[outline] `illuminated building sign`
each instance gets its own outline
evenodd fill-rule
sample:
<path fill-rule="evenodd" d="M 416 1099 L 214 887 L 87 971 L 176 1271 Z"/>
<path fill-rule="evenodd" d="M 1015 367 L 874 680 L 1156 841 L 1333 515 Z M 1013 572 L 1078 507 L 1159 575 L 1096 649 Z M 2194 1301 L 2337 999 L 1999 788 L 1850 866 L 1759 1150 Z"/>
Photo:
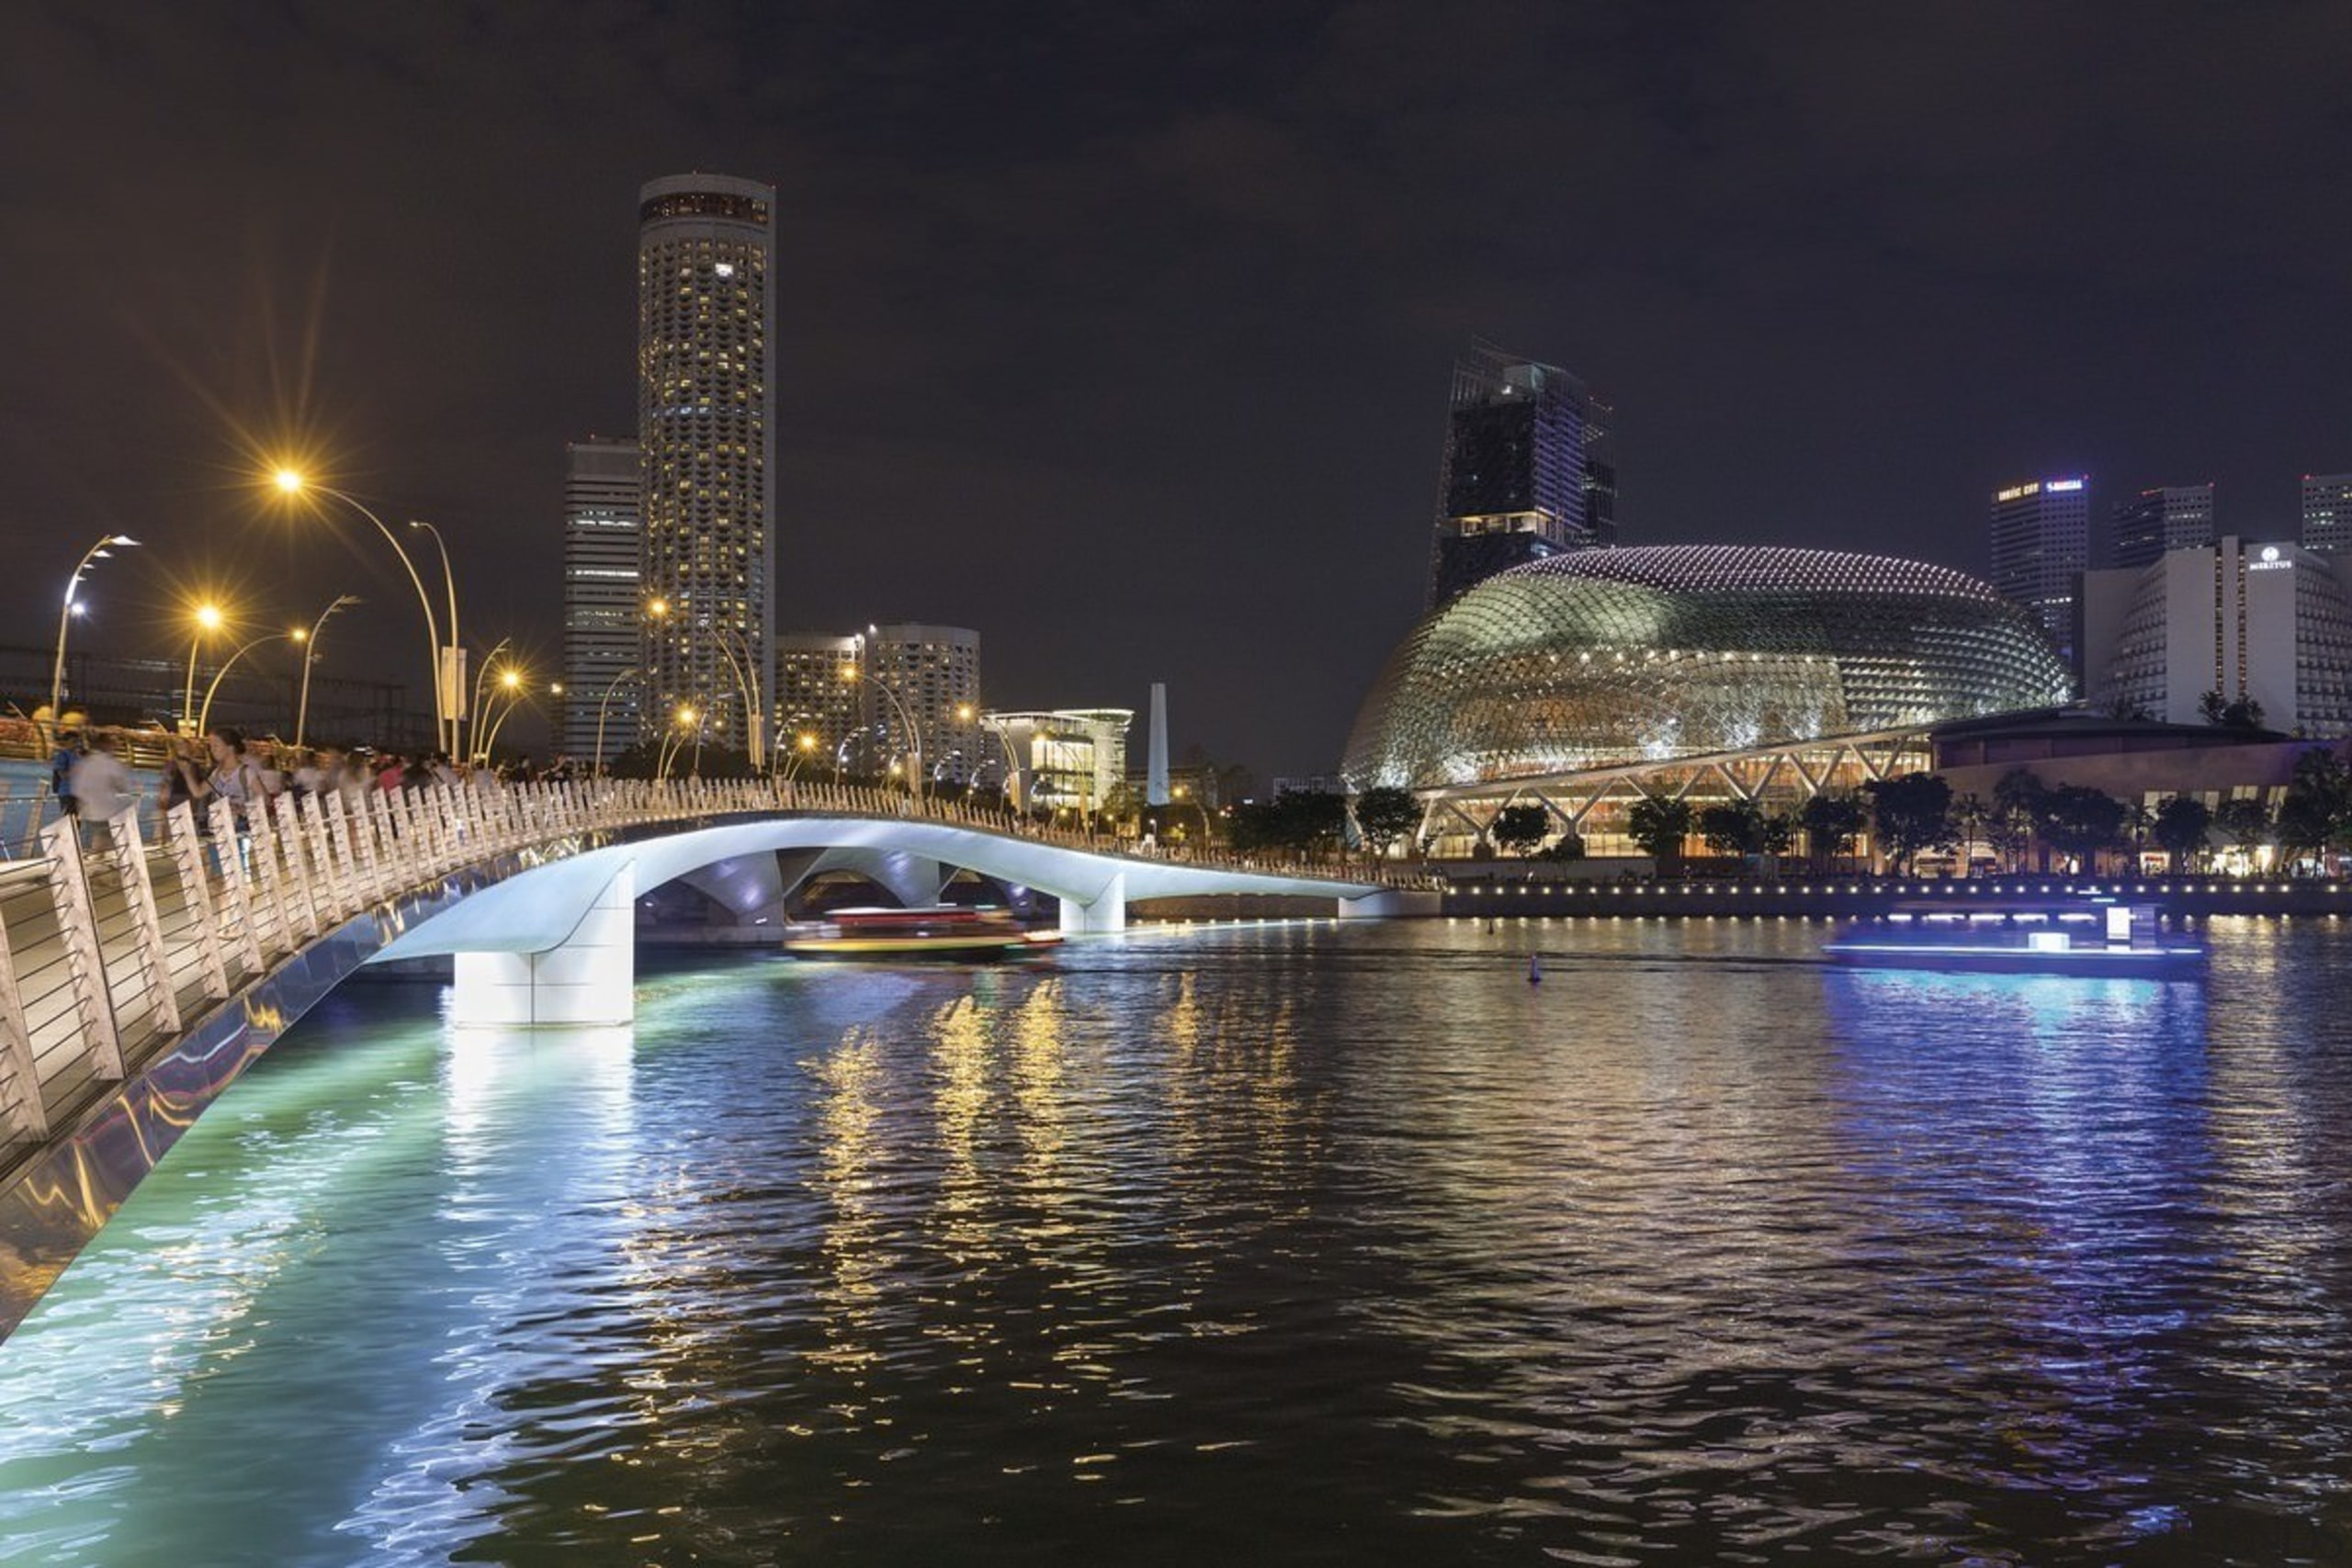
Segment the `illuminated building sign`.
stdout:
<path fill-rule="evenodd" d="M 2037 482 L 2007 488 L 1996 492 L 1996 501 L 1999 502 L 2011 502 L 2039 493 L 2042 487 Z"/>
<path fill-rule="evenodd" d="M 2246 570 L 2250 571 L 2260 571 L 2291 570 L 2294 564 L 2292 560 L 2285 558 L 2279 547 L 2273 545 L 2262 547 L 2256 559 L 2247 563 Z"/>
<path fill-rule="evenodd" d="M 2055 479 L 2047 481 L 2044 488 L 2051 492 L 2072 492 L 2083 491 L 2086 481 L 2083 477 L 2070 479 Z"/>

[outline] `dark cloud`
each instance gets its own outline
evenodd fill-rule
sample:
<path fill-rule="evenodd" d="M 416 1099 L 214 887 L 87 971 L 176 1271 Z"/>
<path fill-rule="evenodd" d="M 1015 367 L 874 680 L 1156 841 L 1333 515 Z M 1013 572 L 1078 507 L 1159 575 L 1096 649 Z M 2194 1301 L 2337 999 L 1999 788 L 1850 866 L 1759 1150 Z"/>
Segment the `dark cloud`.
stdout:
<path fill-rule="evenodd" d="M 2002 476 L 2065 462 L 2120 483 L 2216 478 L 2227 518 L 2256 530 L 2286 522 L 2296 472 L 2352 467 L 2345 299 L 2352 12 L 2298 0 L 2052 6 L 2026 0 L 1788 6 L 1401 0 L 1298 6 L 445 4 L 53 4 L 17 19 L 0 67 L 0 262 L 16 307 L 0 319 L 10 616 L 37 627 L 82 535 L 122 525 L 155 540 L 92 636 L 168 648 L 164 609 L 177 584 L 234 576 L 286 615 L 347 587 L 370 594 L 350 637 L 393 674 L 413 635 L 379 554 L 291 531 L 243 487 L 243 446 L 290 426 L 330 442 L 354 488 L 447 525 L 481 618 L 553 652 L 560 444 L 632 423 L 633 193 L 652 174 L 708 167 L 775 179 L 782 193 L 782 608 L 796 625 L 920 616 L 981 627 L 991 696 L 1015 704 L 1130 702 L 1169 679 L 1179 733 L 1277 772 L 1328 765 L 1377 660 L 1417 609 L 1449 356 L 1476 333 L 1574 366 L 1618 400 L 1628 539 L 1739 538 L 1883 547 L 1981 566 L 1983 491 Z"/>

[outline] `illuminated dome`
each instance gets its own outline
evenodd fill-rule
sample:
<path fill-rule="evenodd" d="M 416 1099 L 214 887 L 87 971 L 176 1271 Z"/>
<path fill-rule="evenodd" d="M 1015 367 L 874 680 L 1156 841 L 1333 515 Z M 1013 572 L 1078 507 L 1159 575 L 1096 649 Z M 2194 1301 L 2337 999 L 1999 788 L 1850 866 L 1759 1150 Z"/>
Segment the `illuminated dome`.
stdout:
<path fill-rule="evenodd" d="M 1979 580 L 1951 569 L 1893 558 L 1789 548 L 1713 546 L 1589 550 L 1545 558 L 1488 579 L 1420 621 L 1392 655 L 1360 711 L 1342 768 L 1351 786 L 1439 786 L 1746 749 L 2064 704 L 2073 693 L 2067 670 L 2030 619 Z"/>

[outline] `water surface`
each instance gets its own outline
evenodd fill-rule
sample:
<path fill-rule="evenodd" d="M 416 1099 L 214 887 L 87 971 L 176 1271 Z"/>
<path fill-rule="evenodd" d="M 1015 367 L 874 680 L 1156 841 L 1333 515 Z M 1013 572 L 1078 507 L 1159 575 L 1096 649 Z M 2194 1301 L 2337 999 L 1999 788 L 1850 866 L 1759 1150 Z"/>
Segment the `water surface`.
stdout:
<path fill-rule="evenodd" d="M 1198 928 L 1071 946 L 1040 969 L 876 970 L 728 958 L 649 971 L 633 1031 L 508 1032 L 446 1030 L 435 987 L 380 982 L 346 987 L 201 1121 L 0 1353 L 0 1561 L 58 1564 L 437 1562 L 2278 1563 L 2352 1553 L 2351 933 L 2327 923 L 2215 922 L 2210 984 L 1842 973 L 1817 962 L 1818 925 L 1553 920 Z"/>

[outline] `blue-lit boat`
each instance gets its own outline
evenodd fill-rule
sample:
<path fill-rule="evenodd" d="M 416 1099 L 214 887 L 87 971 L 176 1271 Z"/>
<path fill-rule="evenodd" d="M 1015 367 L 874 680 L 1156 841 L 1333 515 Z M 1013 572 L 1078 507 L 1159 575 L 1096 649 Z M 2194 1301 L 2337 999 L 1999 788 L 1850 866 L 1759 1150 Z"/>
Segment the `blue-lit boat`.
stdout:
<path fill-rule="evenodd" d="M 2207 953 L 2202 942 L 2179 931 L 2163 931 L 2154 905 L 2089 898 L 2066 901 L 1900 904 L 1881 922 L 1852 927 L 1824 946 L 1832 961 L 1853 966 L 1964 972 L 2169 979 L 2201 979 Z"/>

